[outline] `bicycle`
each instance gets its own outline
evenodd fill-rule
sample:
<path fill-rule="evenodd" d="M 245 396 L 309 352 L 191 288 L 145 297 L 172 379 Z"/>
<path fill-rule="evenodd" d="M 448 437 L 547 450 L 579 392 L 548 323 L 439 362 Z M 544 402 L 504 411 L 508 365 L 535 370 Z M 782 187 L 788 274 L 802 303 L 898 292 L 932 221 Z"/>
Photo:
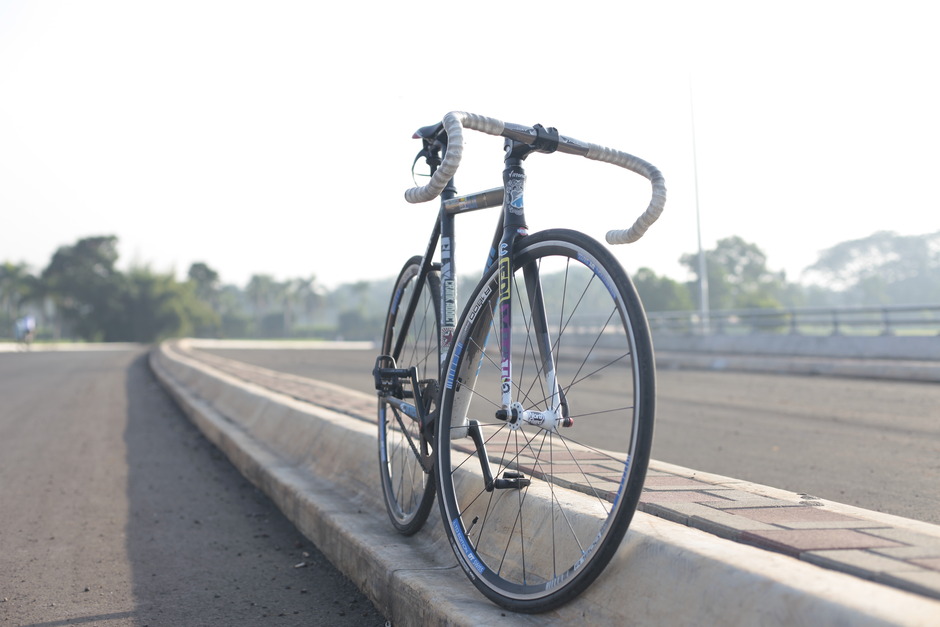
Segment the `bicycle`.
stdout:
<path fill-rule="evenodd" d="M 373 371 L 378 397 L 379 451 L 383 495 L 390 520 L 398 531 L 409 536 L 423 527 L 436 495 L 450 544 L 461 567 L 476 587 L 494 603 L 515 611 L 544 612 L 566 603 L 586 589 L 608 564 L 626 532 L 639 500 L 649 459 L 655 408 L 655 375 L 652 348 L 645 312 L 630 280 L 615 257 L 597 241 L 578 231 L 555 229 L 529 234 L 525 222 L 523 161 L 533 153 L 564 152 L 618 165 L 648 178 L 653 186 L 651 203 L 630 229 L 608 232 L 609 244 L 638 240 L 661 213 L 666 200 L 663 177 L 653 165 L 631 155 L 560 135 L 555 128 L 511 124 L 469 113 L 450 112 L 439 123 L 417 130 L 423 146 L 412 167 L 423 157 L 431 170 L 428 184 L 406 190 L 406 200 L 415 204 L 441 197 L 440 209 L 424 255 L 409 258 L 394 284 L 380 353 Z M 484 274 L 458 313 L 454 258 L 454 220 L 459 214 L 502 205 Z M 504 138 L 503 187 L 458 197 L 453 178 L 462 157 L 464 127 Z"/>
<path fill-rule="evenodd" d="M 19 350 L 28 352 L 31 348 L 31 345 L 35 338 L 35 319 L 31 316 L 25 316 L 16 320 L 14 324 L 14 335 Z"/>

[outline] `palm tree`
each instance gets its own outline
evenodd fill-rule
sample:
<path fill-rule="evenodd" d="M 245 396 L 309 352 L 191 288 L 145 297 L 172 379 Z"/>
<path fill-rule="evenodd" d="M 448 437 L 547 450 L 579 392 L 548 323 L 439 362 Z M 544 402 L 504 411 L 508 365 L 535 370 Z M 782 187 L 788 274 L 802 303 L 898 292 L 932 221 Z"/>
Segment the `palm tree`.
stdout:
<path fill-rule="evenodd" d="M 195 291 L 198 298 L 209 305 L 215 313 L 219 313 L 220 305 L 220 275 L 206 264 L 201 262 L 191 264 L 188 273 L 188 279 L 195 284 Z"/>
<path fill-rule="evenodd" d="M 272 310 L 272 306 L 282 300 L 282 294 L 284 290 L 284 285 L 276 281 L 269 275 L 253 275 L 250 280 L 245 290 L 255 317 L 256 329 L 256 335 L 263 335 L 263 317 Z"/>
<path fill-rule="evenodd" d="M 297 278 L 287 281 L 284 285 L 283 301 L 284 305 L 284 328 L 287 335 L 291 335 L 293 325 L 296 321 L 298 310 L 302 314 L 304 323 L 309 324 L 310 317 L 319 306 L 322 297 L 314 274 L 307 278 Z"/>
<path fill-rule="evenodd" d="M 10 328 L 13 323 L 20 315 L 21 307 L 28 302 L 38 300 L 41 295 L 40 283 L 38 279 L 29 272 L 29 267 L 24 263 L 15 264 L 10 262 L 4 262 L 0 267 L 0 318 L 3 322 L 5 329 Z"/>

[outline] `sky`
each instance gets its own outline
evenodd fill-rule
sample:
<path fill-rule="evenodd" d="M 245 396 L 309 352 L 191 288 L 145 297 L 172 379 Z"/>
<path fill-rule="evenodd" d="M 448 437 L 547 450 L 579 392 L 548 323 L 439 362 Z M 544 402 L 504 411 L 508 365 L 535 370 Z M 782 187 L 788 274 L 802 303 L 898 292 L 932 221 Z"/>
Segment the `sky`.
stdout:
<path fill-rule="evenodd" d="M 314 275 L 323 287 L 393 276 L 409 256 L 423 253 L 438 205 L 409 205 L 404 198 L 418 144 L 411 133 L 457 109 L 516 123 L 556 126 L 562 134 L 636 154 L 664 173 L 669 196 L 664 214 L 640 242 L 613 248 L 628 272 L 644 266 L 680 281 L 690 278 L 679 257 L 698 250 L 698 226 L 704 248 L 737 234 L 766 252 L 769 267 L 796 281 L 827 247 L 887 229 L 908 236 L 939 231 L 940 115 L 938 12 L 929 2 L 801 1 L 774 3 L 715 1 L 619 1 L 329 2 L 201 0 L 0 1 L 0 261 L 25 262 L 38 273 L 59 247 L 96 234 L 119 237 L 120 267 L 143 266 L 183 278 L 191 263 L 204 262 L 229 283 L 244 285 L 254 273 L 283 280 Z M 572 227 L 602 240 L 607 229 L 628 227 L 649 201 L 649 184 L 626 170 L 568 155 L 533 155 L 527 160 L 529 228 Z M 464 193 L 498 186 L 501 180 L 502 140 L 469 131 L 456 186 Z M 480 271 L 497 216 L 492 209 L 457 220 L 459 273 Z"/>

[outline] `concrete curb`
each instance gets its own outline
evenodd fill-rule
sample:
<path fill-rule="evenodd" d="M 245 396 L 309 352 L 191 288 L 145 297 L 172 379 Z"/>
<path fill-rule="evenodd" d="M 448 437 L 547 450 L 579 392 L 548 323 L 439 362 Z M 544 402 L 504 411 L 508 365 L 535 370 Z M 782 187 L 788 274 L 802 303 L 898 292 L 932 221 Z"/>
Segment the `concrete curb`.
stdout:
<path fill-rule="evenodd" d="M 640 512 L 609 568 L 583 596 L 557 611 L 536 616 L 517 615 L 495 607 L 478 594 L 457 567 L 436 515 L 424 530 L 412 539 L 398 536 L 387 521 L 377 484 L 375 430 L 372 424 L 268 390 L 224 373 L 190 356 L 183 343 L 164 343 L 151 352 L 151 365 L 158 378 L 196 424 L 248 478 L 266 492 L 285 513 L 343 572 L 362 588 L 394 624 L 567 624 L 586 621 L 592 624 L 681 625 L 771 625 L 796 624 L 933 625 L 940 614 L 940 602 L 716 536 Z"/>
<path fill-rule="evenodd" d="M 745 543 L 781 553 L 828 568 L 940 600 L 940 525 L 884 514 L 818 498 L 809 494 L 790 492 L 735 479 L 702 472 L 652 460 L 639 507 L 641 511 L 740 543 Z M 226 348 L 224 344 L 207 344 L 202 340 L 187 340 L 199 360 L 235 377 L 300 400 L 374 423 L 375 399 L 373 395 L 355 392 L 343 387 L 234 360 L 204 349 Z M 321 345 L 307 343 L 306 348 L 313 350 Z M 258 348 L 242 343 L 243 348 Z"/>

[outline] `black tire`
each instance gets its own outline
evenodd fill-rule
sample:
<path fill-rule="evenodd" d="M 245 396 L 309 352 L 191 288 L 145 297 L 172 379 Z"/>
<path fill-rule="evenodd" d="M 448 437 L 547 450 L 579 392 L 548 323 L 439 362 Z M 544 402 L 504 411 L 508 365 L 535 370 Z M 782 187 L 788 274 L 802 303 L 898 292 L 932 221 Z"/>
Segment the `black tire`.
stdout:
<path fill-rule="evenodd" d="M 655 374 L 652 347 L 644 310 L 631 282 L 616 259 L 596 241 L 578 232 L 551 229 L 519 240 L 513 260 L 512 397 L 528 410 L 549 410 L 547 369 L 539 356 L 534 326 L 525 269 L 538 269 L 558 381 L 560 413 L 573 419 L 573 426 L 549 430 L 526 423 L 516 429 L 494 415 L 501 406 L 501 335 L 494 315 L 501 296 L 496 266 L 481 280 L 462 315 L 447 363 L 435 449 L 439 504 L 453 550 L 471 581 L 493 602 L 517 612 L 542 612 L 566 603 L 583 591 L 604 569 L 619 546 L 637 507 L 649 460 L 655 407 Z M 477 448 L 469 434 L 471 421 L 478 423 L 493 475 L 515 485 L 486 491 Z"/>
<path fill-rule="evenodd" d="M 391 522 L 402 535 L 412 535 L 422 528 L 429 514 L 435 495 L 434 475 L 424 470 L 418 455 L 431 456 L 430 442 L 422 437 L 419 422 L 389 404 L 380 395 L 378 405 L 379 451 L 381 481 L 385 503 Z M 382 354 L 391 355 L 400 334 L 405 333 L 405 343 L 401 352 L 396 358 L 396 367 L 406 369 L 416 366 L 419 380 L 433 382 L 434 390 L 439 377 L 439 312 L 440 276 L 434 270 L 417 286 L 422 257 L 416 256 L 407 261 L 396 282 L 390 302 L 383 339 Z M 418 306 L 409 324 L 404 324 L 407 305 L 416 289 L 421 292 Z M 438 404 L 435 393 L 429 410 L 433 412 Z"/>

